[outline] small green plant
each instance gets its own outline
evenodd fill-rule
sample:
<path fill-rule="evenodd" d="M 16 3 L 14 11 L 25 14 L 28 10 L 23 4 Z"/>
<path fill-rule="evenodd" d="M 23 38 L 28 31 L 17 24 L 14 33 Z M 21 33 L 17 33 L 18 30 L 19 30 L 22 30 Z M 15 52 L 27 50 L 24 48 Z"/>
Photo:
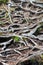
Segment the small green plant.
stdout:
<path fill-rule="evenodd" d="M 11 37 L 14 38 L 12 39 L 16 41 L 14 42 L 17 42 L 21 39 L 17 36 Z"/>

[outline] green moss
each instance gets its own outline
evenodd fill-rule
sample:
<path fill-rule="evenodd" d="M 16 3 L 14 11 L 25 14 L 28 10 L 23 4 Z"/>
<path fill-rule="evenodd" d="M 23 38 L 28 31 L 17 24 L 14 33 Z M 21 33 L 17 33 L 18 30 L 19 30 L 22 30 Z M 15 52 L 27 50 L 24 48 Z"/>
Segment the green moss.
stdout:
<path fill-rule="evenodd" d="M 41 57 L 42 60 L 43 58 L 43 54 L 39 56 Z"/>
<path fill-rule="evenodd" d="M 0 0 L 0 4 L 4 3 L 4 4 L 9 1 L 7 0 Z"/>

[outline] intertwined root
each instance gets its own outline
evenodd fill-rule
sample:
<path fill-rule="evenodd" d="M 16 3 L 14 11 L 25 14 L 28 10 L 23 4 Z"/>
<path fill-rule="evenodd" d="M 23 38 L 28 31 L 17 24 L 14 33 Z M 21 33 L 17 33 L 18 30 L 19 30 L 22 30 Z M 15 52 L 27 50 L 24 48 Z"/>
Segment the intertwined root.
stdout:
<path fill-rule="evenodd" d="M 27 61 L 30 60 L 30 59 L 35 57 L 36 59 L 36 57 L 40 59 L 43 58 L 43 54 L 42 56 L 43 52 L 43 11 L 42 7 L 43 7 L 42 3 L 32 2 L 34 1 L 28 1 L 27 3 L 27 0 L 23 2 L 19 1 L 18 1 L 15 2 L 14 0 L 14 4 L 12 1 L 8 1 L 11 2 L 7 4 L 9 5 L 3 5 L 3 8 L 1 5 L 0 9 L 1 7 L 0 14 L 0 57 L 1 61 L 0 59 L 0 65 L 2 63 L 4 65 L 17 65 L 18 63 L 18 65 Z M 36 5 L 37 3 L 37 7 Z M 38 6 L 39 5 L 41 6 Z"/>

